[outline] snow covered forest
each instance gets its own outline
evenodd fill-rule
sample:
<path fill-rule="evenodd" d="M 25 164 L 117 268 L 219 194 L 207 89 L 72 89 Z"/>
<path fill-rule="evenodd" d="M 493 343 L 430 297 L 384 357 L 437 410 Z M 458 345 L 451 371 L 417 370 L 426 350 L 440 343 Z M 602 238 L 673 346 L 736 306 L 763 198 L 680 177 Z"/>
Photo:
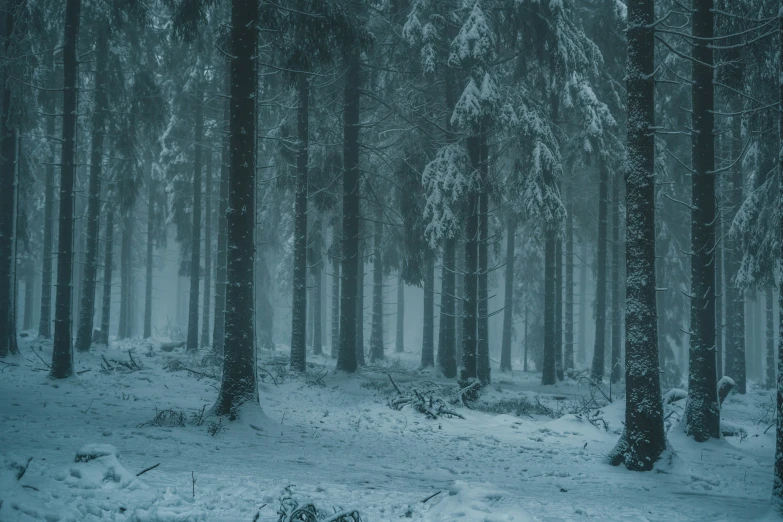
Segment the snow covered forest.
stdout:
<path fill-rule="evenodd" d="M 0 0 L 0 521 L 201 522 L 541 521 L 600 520 L 690 521 L 783 520 L 783 140 L 783 0 Z"/>

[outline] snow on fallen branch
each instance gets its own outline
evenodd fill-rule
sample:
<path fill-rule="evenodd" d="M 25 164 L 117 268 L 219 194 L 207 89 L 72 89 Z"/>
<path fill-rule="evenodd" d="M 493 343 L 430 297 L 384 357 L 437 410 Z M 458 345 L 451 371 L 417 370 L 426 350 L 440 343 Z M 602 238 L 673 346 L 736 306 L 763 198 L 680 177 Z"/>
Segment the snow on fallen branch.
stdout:
<path fill-rule="evenodd" d="M 434 390 L 419 391 L 416 387 L 407 392 L 403 393 L 394 381 L 391 374 L 387 374 L 393 386 L 397 392 L 397 396 L 389 399 L 388 404 L 392 409 L 400 410 L 408 404 L 415 410 L 423 414 L 428 418 L 435 420 L 443 416 L 450 417 L 456 417 L 464 420 L 463 416 L 448 407 L 445 401 L 439 397 L 434 397 Z"/>

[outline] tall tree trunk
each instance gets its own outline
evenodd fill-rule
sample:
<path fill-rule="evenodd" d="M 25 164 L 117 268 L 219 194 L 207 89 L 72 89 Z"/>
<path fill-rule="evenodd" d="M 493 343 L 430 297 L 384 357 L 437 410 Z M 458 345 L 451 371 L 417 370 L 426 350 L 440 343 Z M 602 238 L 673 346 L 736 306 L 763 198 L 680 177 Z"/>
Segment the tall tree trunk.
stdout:
<path fill-rule="evenodd" d="M 591 376 L 597 383 L 603 379 L 605 363 L 606 322 L 607 258 L 607 217 L 608 195 L 608 180 L 609 172 L 604 158 L 599 158 L 599 186 L 598 239 L 596 269 L 597 273 L 596 292 L 596 314 L 595 337 Z"/>
<path fill-rule="evenodd" d="M 745 327 L 745 292 L 734 280 L 741 265 L 742 259 L 741 242 L 739 238 L 728 238 L 728 253 L 726 267 L 727 278 L 726 291 L 726 334 L 724 372 L 735 381 L 736 386 L 735 390 L 742 395 L 746 392 Z M 730 213 L 728 219 L 732 220 L 743 203 L 743 180 L 742 161 L 737 161 L 743 150 L 742 129 L 741 116 L 732 116 L 731 131 L 732 142 L 731 153 L 736 162 L 732 170 L 732 174 L 729 195 Z M 742 110 L 742 103 L 735 100 L 731 110 L 737 114 Z"/>
<path fill-rule="evenodd" d="M 258 403 L 254 327 L 254 280 L 253 276 L 255 260 L 255 158 L 257 113 L 256 109 L 258 28 L 259 24 L 259 3 L 254 0 L 231 0 L 231 49 L 230 166 L 227 224 L 227 270 L 224 357 L 221 385 L 214 411 L 218 415 L 228 415 L 231 419 L 239 416 L 239 408 L 245 403 Z"/>
<path fill-rule="evenodd" d="M 776 443 L 772 497 L 775 508 L 779 513 L 783 513 L 783 276 L 778 280 L 778 314 L 779 324 L 776 393 Z M 778 100 L 783 107 L 783 39 L 779 39 L 778 57 L 779 61 L 779 85 Z M 778 188 L 779 192 L 778 203 L 783 208 L 783 156 L 779 156 L 778 161 Z M 783 210 L 779 213 L 778 234 L 779 262 L 783 263 Z M 778 26 L 781 34 L 783 34 L 783 0 L 779 0 L 778 13 Z M 783 147 L 783 113 L 779 113 L 779 147 Z"/>
<path fill-rule="evenodd" d="M 220 174 L 220 194 L 218 204 L 218 230 L 216 260 L 215 305 L 213 332 L 213 353 L 222 357 L 223 352 L 225 328 L 226 262 L 227 224 L 228 192 L 230 171 L 230 133 L 228 132 L 223 135 L 222 144 Z M 226 101 L 223 111 L 224 126 L 230 127 L 230 103 Z M 229 68 L 225 75 L 225 81 L 224 90 L 227 94 L 231 92 L 231 72 Z"/>
<path fill-rule="evenodd" d="M 611 366 L 610 379 L 611 383 L 616 384 L 620 382 L 622 372 L 621 361 L 621 313 L 622 309 L 621 302 L 620 278 L 622 273 L 620 249 L 620 173 L 615 173 L 613 181 L 613 193 L 612 198 L 613 202 L 612 215 L 612 264 L 612 331 Z"/>
<path fill-rule="evenodd" d="M 428 259 L 425 263 L 424 271 L 423 302 L 423 325 L 422 340 L 421 365 L 423 368 L 434 367 L 434 297 L 435 273 L 434 260 Z"/>
<path fill-rule="evenodd" d="M 466 213 L 465 258 L 463 292 L 464 291 L 462 317 L 462 352 L 460 374 L 460 386 L 469 385 L 477 376 L 477 318 L 478 282 L 477 278 L 478 260 L 479 206 L 479 196 L 476 190 L 472 188 L 467 195 Z M 481 159 L 479 144 L 479 138 L 471 136 L 467 138 L 467 148 L 470 156 L 471 166 L 474 170 L 478 169 Z"/>
<path fill-rule="evenodd" d="M 103 152 L 103 146 L 106 123 L 106 112 L 108 108 L 108 97 L 106 91 L 108 52 L 108 28 L 104 25 L 98 24 L 96 43 L 96 62 L 94 106 L 92 116 L 89 192 L 86 229 L 86 249 L 83 270 L 83 282 L 79 313 L 79 319 L 75 346 L 78 351 L 83 352 L 89 351 L 92 341 L 93 322 L 95 313 L 95 294 L 98 266 L 98 250 Z"/>
<path fill-rule="evenodd" d="M 724 258 L 725 245 L 724 240 L 725 225 L 723 221 L 723 212 L 724 204 L 723 191 L 724 183 L 718 174 L 716 182 L 716 188 L 719 195 L 719 204 L 720 208 L 716 222 L 716 263 L 715 270 L 716 275 L 715 279 L 716 297 L 716 322 L 717 326 L 716 339 L 716 367 L 718 378 L 724 375 L 723 367 L 724 327 L 724 303 L 725 295 L 724 272 L 725 259 Z"/>
<path fill-rule="evenodd" d="M 553 385 L 557 382 L 556 367 L 556 344 L 555 311 L 556 289 L 555 281 L 556 271 L 555 267 L 556 261 L 556 238 L 557 232 L 554 224 L 546 224 L 544 244 L 544 346 L 542 376 L 542 385 Z"/>
<path fill-rule="evenodd" d="M 152 321 L 153 285 L 153 268 L 155 213 L 155 199 L 156 181 L 153 175 L 152 163 L 150 163 L 148 170 L 149 174 L 147 182 L 148 187 L 147 202 L 147 236 L 146 249 L 145 272 L 145 297 L 144 320 L 144 328 L 143 337 L 146 339 L 151 337 Z"/>
<path fill-rule="evenodd" d="M 0 111 L 0 318 L 0 358 L 17 352 L 16 307 L 15 289 L 16 285 L 15 274 L 16 258 L 17 170 L 17 129 L 11 126 L 9 118 L 11 107 L 11 91 L 8 78 L 4 78 Z M 6 5 L 4 56 L 8 56 L 14 32 L 14 17 L 17 5 Z M 7 74 L 4 69 L 3 76 Z"/>
<path fill-rule="evenodd" d="M 32 329 L 34 317 L 33 305 L 35 290 L 35 269 L 32 261 L 28 261 L 25 263 L 24 274 L 24 285 L 25 289 L 24 294 L 24 305 L 23 330 L 28 331 Z"/>
<path fill-rule="evenodd" d="M 395 349 L 396 353 L 404 353 L 404 284 L 401 274 L 398 278 L 396 313 L 396 328 Z"/>
<path fill-rule="evenodd" d="M 774 336 L 774 293 L 771 285 L 766 292 L 766 302 L 767 306 L 766 311 L 766 356 L 765 367 L 766 371 L 765 380 L 765 388 L 772 389 L 775 385 L 775 370 L 774 361 L 775 357 Z"/>
<path fill-rule="evenodd" d="M 610 464 L 617 465 L 624 463 L 629 470 L 650 471 L 666 447 L 657 347 L 655 255 L 655 137 L 651 129 L 655 127 L 654 114 L 655 103 L 654 96 L 654 2 L 649 0 L 629 0 L 627 17 L 628 63 L 626 80 L 628 96 L 628 123 L 627 128 L 628 158 L 626 174 L 626 258 L 627 272 L 626 285 L 627 295 L 626 318 L 626 362 L 625 366 L 626 394 L 625 423 L 621 437 L 610 455 Z"/>
<path fill-rule="evenodd" d="M 356 315 L 359 274 L 359 214 L 360 192 L 359 152 L 360 108 L 360 58 L 358 49 L 350 49 L 347 58 L 347 69 L 345 79 L 343 117 L 343 160 L 344 172 L 343 176 L 342 249 L 342 270 L 340 320 L 340 343 L 336 369 L 350 373 L 356 372 L 357 366 L 357 354 L 356 337 L 358 328 Z"/>
<path fill-rule="evenodd" d="M 715 270 L 714 259 L 716 207 L 715 192 L 713 52 L 711 42 L 714 35 L 714 0 L 694 0 L 692 18 L 693 50 L 692 75 L 692 162 L 691 261 L 691 305 L 688 400 L 685 412 L 685 432 L 699 442 L 720 437 L 720 407 L 718 403 L 715 350 Z"/>
<path fill-rule="evenodd" d="M 556 242 L 555 289 L 556 294 L 555 307 L 555 357 L 556 377 L 560 381 L 564 380 L 563 353 L 563 329 L 563 252 L 563 242 L 559 237 Z"/>
<path fill-rule="evenodd" d="M 73 372 L 73 357 L 71 327 L 71 288 L 73 268 L 73 238 L 74 220 L 73 205 L 76 150 L 77 102 L 78 74 L 77 49 L 81 4 L 81 0 L 67 0 L 65 15 L 65 28 L 62 52 L 64 67 L 63 115 L 60 196 L 60 210 L 57 269 L 57 281 L 53 351 L 50 375 L 54 378 L 68 378 Z M 7 157 L 4 150 L 3 155 Z"/>
<path fill-rule="evenodd" d="M 507 234 L 507 243 L 505 275 L 504 316 L 500 363 L 500 371 L 511 371 L 512 367 L 511 360 L 511 344 L 513 332 L 513 302 L 515 251 L 515 239 L 517 224 L 517 217 L 512 211 L 508 217 Z"/>
<path fill-rule="evenodd" d="M 587 339 L 587 305 L 588 301 L 587 296 L 587 274 L 588 270 L 587 262 L 589 249 L 587 245 L 583 245 L 582 250 L 582 258 L 580 261 L 580 273 L 579 277 L 580 281 L 580 299 L 579 320 L 580 336 L 577 354 L 577 362 L 581 364 L 586 363 L 586 356 L 588 340 Z"/>
<path fill-rule="evenodd" d="M 323 352 L 323 323 L 322 319 L 323 305 L 323 267 L 322 256 L 323 234 L 323 221 L 317 218 L 314 225 L 313 249 L 315 254 L 311 271 L 314 283 L 313 294 L 313 353 L 320 356 Z"/>
<path fill-rule="evenodd" d="M 382 251 L 382 239 L 383 227 L 380 220 L 381 216 L 377 216 L 374 226 L 374 234 L 373 241 L 374 245 L 373 266 L 373 303 L 372 326 L 370 346 L 370 361 L 375 362 L 384 359 L 383 312 L 383 274 Z"/>
<path fill-rule="evenodd" d="M 526 372 L 528 371 L 528 309 L 526 306 L 524 317 L 524 326 L 525 330 L 524 337 L 524 343 L 523 364 L 523 371 Z"/>
<path fill-rule="evenodd" d="M 107 212 L 104 236 L 104 262 L 103 285 L 102 303 L 101 326 L 101 342 L 108 347 L 109 341 L 109 336 L 111 304 L 112 272 L 113 268 L 114 218 L 116 212 L 109 203 L 106 207 Z"/>
<path fill-rule="evenodd" d="M 333 267 L 332 284 L 332 312 L 331 335 L 331 358 L 336 359 L 338 354 L 340 342 L 340 280 L 340 270 L 341 262 L 336 256 L 332 263 Z"/>
<path fill-rule="evenodd" d="M 120 304 L 119 317 L 118 338 L 123 339 L 130 338 L 132 334 L 131 321 L 132 323 L 132 304 L 131 295 L 132 277 L 131 273 L 132 267 L 132 243 L 134 223 L 135 218 L 132 207 L 124 212 L 121 240 L 120 273 L 121 282 L 120 285 Z"/>
<path fill-rule="evenodd" d="M 56 153 L 56 143 L 54 137 L 56 131 L 55 118 L 56 97 L 53 91 L 45 94 L 43 109 L 46 113 L 46 134 L 49 141 L 47 161 L 45 168 L 45 180 L 42 257 L 41 299 L 38 336 L 47 339 L 51 337 L 52 276 L 54 200 L 55 177 L 54 168 Z M 45 53 L 45 67 L 51 70 L 51 74 L 49 84 L 50 88 L 55 88 L 54 59 L 54 50 Z"/>
<path fill-rule="evenodd" d="M 573 236 L 574 228 L 573 219 L 574 209 L 573 202 L 574 198 L 573 189 L 571 188 L 568 195 L 568 204 L 566 220 L 565 269 L 565 296 L 564 300 L 565 308 L 564 318 L 565 322 L 564 327 L 565 332 L 564 345 L 564 365 L 567 373 L 572 373 L 575 368 L 574 361 L 574 240 Z"/>
<path fill-rule="evenodd" d="M 356 310 L 356 353 L 358 366 L 361 367 L 365 365 L 364 336 L 364 289 L 365 278 L 364 280 L 365 270 L 364 245 L 360 242 L 358 268 Z M 360 226 L 360 237 L 362 228 Z"/>
<path fill-rule="evenodd" d="M 212 152 L 211 148 L 205 148 L 205 154 L 206 158 L 205 165 L 205 207 L 204 230 L 204 276 L 202 310 L 202 324 L 200 346 L 205 347 L 210 346 L 210 313 L 211 297 L 212 275 L 212 222 L 213 218 L 212 207 Z"/>
<path fill-rule="evenodd" d="M 454 321 L 455 357 L 458 368 L 461 367 L 462 359 L 463 337 L 463 315 L 465 303 L 463 299 L 464 295 L 464 280 L 465 258 L 465 252 L 460 242 L 455 242 L 455 262 L 454 307 L 455 314 Z"/>
<path fill-rule="evenodd" d="M 298 73 L 296 86 L 298 99 L 297 118 L 297 170 L 295 200 L 295 220 L 294 243 L 292 318 L 290 365 L 293 371 L 304 372 L 306 367 L 307 286 L 307 208 L 308 174 L 309 124 L 308 118 L 309 106 L 309 79 L 305 73 Z"/>
<path fill-rule="evenodd" d="M 479 138 L 480 156 L 480 173 L 481 177 L 479 199 L 479 232 L 478 255 L 478 295 L 477 314 L 478 318 L 477 327 L 477 377 L 483 385 L 489 384 L 491 380 L 491 370 L 489 353 L 488 300 L 488 248 L 489 234 L 488 230 L 489 210 L 489 152 L 486 134 L 482 132 Z"/>
<path fill-rule="evenodd" d="M 455 274 L 455 263 L 456 239 L 448 238 L 444 241 L 443 254 L 442 281 L 441 294 L 441 305 L 438 352 L 438 367 L 446 378 L 455 378 L 457 374 L 457 362 L 455 350 Z"/>
<path fill-rule="evenodd" d="M 272 283 L 265 256 L 259 254 L 256 258 L 257 263 L 256 268 L 256 276 L 255 280 L 257 323 L 259 347 L 263 349 L 274 350 L 275 348 L 273 337 L 274 313 L 274 309 L 270 300 L 270 293 L 272 290 Z"/>
<path fill-rule="evenodd" d="M 201 268 L 201 222 L 202 210 L 201 206 L 202 182 L 202 155 L 204 118 L 203 111 L 204 99 L 199 85 L 194 105 L 195 112 L 194 117 L 195 122 L 194 131 L 194 161 L 193 184 L 193 197 L 191 239 L 190 286 L 188 317 L 188 325 L 186 347 L 187 351 L 197 351 L 199 346 L 199 291 Z"/>

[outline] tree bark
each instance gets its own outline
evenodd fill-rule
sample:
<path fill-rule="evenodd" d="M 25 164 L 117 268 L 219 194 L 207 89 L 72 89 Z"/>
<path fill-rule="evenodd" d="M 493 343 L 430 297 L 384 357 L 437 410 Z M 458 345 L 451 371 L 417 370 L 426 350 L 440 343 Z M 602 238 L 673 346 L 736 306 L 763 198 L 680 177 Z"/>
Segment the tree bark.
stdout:
<path fill-rule="evenodd" d="M 338 354 L 340 342 L 340 280 L 340 270 L 341 262 L 336 256 L 332 263 L 333 267 L 332 284 L 332 302 L 331 347 L 331 358 L 336 359 Z"/>
<path fill-rule="evenodd" d="M 435 275 L 434 260 L 428 259 L 424 268 L 425 272 L 424 276 L 423 299 L 423 327 L 422 338 L 421 367 L 426 368 L 434 366 L 434 293 Z"/>
<path fill-rule="evenodd" d="M 323 233 L 323 223 L 320 218 L 315 220 L 314 227 L 314 237 L 312 238 L 315 255 L 315 257 L 311 271 L 314 283 L 313 296 L 313 353 L 320 356 L 323 352 L 323 323 L 322 319 L 323 303 L 323 270 L 322 255 Z"/>
<path fill-rule="evenodd" d="M 194 161 L 193 184 L 193 197 L 191 239 L 190 286 L 186 350 L 191 352 L 199 349 L 199 290 L 201 270 L 201 224 L 202 210 L 201 206 L 202 182 L 202 155 L 204 120 L 203 112 L 204 98 L 199 85 L 194 102 Z"/>
<path fill-rule="evenodd" d="M 212 149 L 206 148 L 204 152 L 206 157 L 204 179 L 205 177 L 205 205 L 204 228 L 204 276 L 202 310 L 202 323 L 200 345 L 204 347 L 210 346 L 210 313 L 211 297 L 212 275 L 212 221 L 213 217 L 212 208 Z"/>
<path fill-rule="evenodd" d="M 599 186 L 598 239 L 596 269 L 597 273 L 596 292 L 596 319 L 594 348 L 591 375 L 596 382 L 601 382 L 603 378 L 605 365 L 606 320 L 607 260 L 607 228 L 608 182 L 609 171 L 604 158 L 599 158 Z"/>
<path fill-rule="evenodd" d="M 765 388 L 772 389 L 775 385 L 775 370 L 774 361 L 775 357 L 774 336 L 774 294 L 773 289 L 770 285 L 766 292 L 766 301 L 767 305 L 766 314 L 766 356 L 765 367 L 766 371 L 765 380 Z"/>
<path fill-rule="evenodd" d="M 500 371 L 512 371 L 511 354 L 511 344 L 513 333 L 513 301 L 514 279 L 515 251 L 515 239 L 517 224 L 517 218 L 515 214 L 511 212 L 508 219 L 507 230 L 507 245 L 505 273 L 504 318 L 501 350 Z"/>
<path fill-rule="evenodd" d="M 396 311 L 396 330 L 395 349 L 396 353 L 404 353 L 404 284 L 401 274 L 398 279 Z"/>
<path fill-rule="evenodd" d="M 556 367 L 555 305 L 556 295 L 555 275 L 556 253 L 556 238 L 557 232 L 552 224 L 547 224 L 545 229 L 544 250 L 544 346 L 542 376 L 542 385 L 553 385 L 557 382 Z"/>
<path fill-rule="evenodd" d="M 47 339 L 51 337 L 52 278 L 54 197 L 55 179 L 54 166 L 56 159 L 56 143 L 53 139 L 56 131 L 55 121 L 56 97 L 52 91 L 45 95 L 43 110 L 47 113 L 46 120 L 46 133 L 49 140 L 47 163 L 45 167 L 45 180 L 43 230 L 41 296 L 38 336 Z M 54 59 L 54 50 L 45 53 L 45 67 L 52 71 L 49 83 L 50 88 L 55 88 Z"/>
<path fill-rule="evenodd" d="M 582 258 L 580 261 L 580 306 L 579 315 L 580 337 L 577 354 L 577 362 L 581 364 L 586 363 L 586 351 L 588 342 L 587 337 L 587 305 L 588 301 L 587 296 L 587 270 L 588 248 L 585 244 L 582 249 Z"/>
<path fill-rule="evenodd" d="M 92 341 L 93 321 L 95 313 L 95 294 L 98 266 L 98 250 L 101 197 L 101 186 L 104 138 L 106 126 L 106 112 L 108 108 L 108 97 L 106 91 L 108 52 L 108 28 L 104 25 L 99 24 L 95 46 L 96 52 L 95 57 L 96 63 L 94 105 L 92 116 L 89 186 L 86 231 L 86 248 L 83 271 L 83 278 L 75 349 L 81 352 L 89 351 Z"/>
<path fill-rule="evenodd" d="M 309 140 L 309 123 L 308 119 L 309 105 L 309 79 L 305 73 L 298 73 L 296 86 L 298 102 L 297 115 L 297 172 L 295 193 L 294 242 L 292 317 L 290 363 L 291 370 L 301 372 L 306 371 L 306 338 L 307 316 L 307 235 L 308 156 Z"/>
<path fill-rule="evenodd" d="M 377 216 L 374 226 L 374 234 L 373 241 L 374 245 L 373 264 L 373 305 L 372 326 L 370 346 L 370 361 L 375 362 L 384 359 L 383 312 L 383 274 L 382 251 L 382 242 L 383 226 L 380 220 L 381 216 Z"/>
<path fill-rule="evenodd" d="M 71 287 L 73 270 L 73 239 L 74 219 L 73 206 L 76 151 L 77 101 L 78 77 L 77 47 L 81 4 L 81 0 L 67 0 L 65 15 L 65 28 L 62 52 L 64 67 L 63 116 L 62 139 L 59 225 L 57 271 L 57 281 L 53 351 L 50 376 L 54 378 L 66 378 L 73 374 L 73 357 L 71 327 L 72 305 L 71 301 L 72 295 Z"/>
<path fill-rule="evenodd" d="M 564 329 L 565 333 L 564 344 L 564 366 L 567 374 L 572 373 L 575 368 L 574 361 L 574 237 L 574 225 L 573 220 L 574 209 L 573 202 L 574 198 L 573 189 L 569 189 L 566 222 L 565 267 L 565 293 L 564 302 L 565 306 L 564 319 Z"/>
<path fill-rule="evenodd" d="M 628 71 L 626 78 L 628 97 L 628 121 L 627 130 L 628 158 L 626 176 L 626 262 L 627 268 L 626 287 L 627 295 L 626 318 L 626 401 L 624 430 L 609 459 L 612 465 L 624 464 L 629 470 L 650 471 L 667 446 L 665 435 L 657 349 L 655 257 L 655 134 L 650 130 L 654 128 L 654 30 L 654 2 L 649 0 L 630 0 L 627 5 Z"/>
<path fill-rule="evenodd" d="M 32 329 L 33 327 L 34 316 L 33 305 L 35 290 L 35 269 L 32 260 L 26 262 L 24 272 L 24 285 L 25 289 L 24 294 L 24 305 L 23 330 L 28 331 Z"/>
<path fill-rule="evenodd" d="M 109 203 L 106 207 L 107 211 L 104 238 L 104 262 L 103 285 L 102 303 L 101 326 L 101 340 L 108 348 L 111 310 L 111 298 L 113 259 L 114 227 L 114 218 L 116 212 Z"/>
<path fill-rule="evenodd" d="M 478 254 L 478 292 L 477 315 L 477 377 L 483 385 L 489 384 L 491 380 L 491 370 L 489 354 L 488 299 L 488 247 L 489 235 L 488 231 L 489 209 L 489 160 L 487 140 L 487 136 L 482 132 L 479 138 L 480 156 L 480 166 L 479 171 L 481 177 L 479 199 L 479 231 Z"/>
<path fill-rule="evenodd" d="M 457 362 L 455 348 L 455 269 L 456 240 L 448 237 L 444 242 L 442 276 L 440 325 L 439 323 L 438 367 L 446 378 L 455 378 L 457 374 Z M 398 323 L 398 328 L 402 331 L 402 326 Z"/>
<path fill-rule="evenodd" d="M 254 324 L 254 311 L 255 217 L 256 134 L 257 54 L 259 17 L 259 3 L 255 0 L 232 0 L 230 38 L 231 42 L 230 143 L 230 168 L 227 219 L 227 268 L 224 361 L 221 385 L 214 411 L 218 415 L 227 415 L 232 419 L 237 417 L 242 404 L 258 402 Z"/>
<path fill-rule="evenodd" d="M 462 320 L 462 337 L 463 341 L 460 374 L 460 385 L 464 387 L 477 378 L 477 316 L 478 282 L 477 278 L 478 260 L 479 205 L 479 195 L 475 189 L 468 192 L 466 210 L 465 259 L 463 291 L 464 291 Z M 470 157 L 471 166 L 474 170 L 478 169 L 481 160 L 480 156 L 479 142 L 477 137 L 467 137 L 467 146 Z"/>
<path fill-rule="evenodd" d="M 226 262 L 227 224 L 228 190 L 230 171 L 230 133 L 228 132 L 223 135 L 222 143 L 220 177 L 220 194 L 218 204 L 218 230 L 216 260 L 215 305 L 213 332 L 213 353 L 222 357 L 223 353 L 225 328 Z M 223 113 L 223 118 L 225 126 L 230 128 L 230 104 L 227 100 L 224 106 Z M 230 67 L 225 75 L 225 82 L 224 89 L 227 94 L 231 92 L 231 72 Z"/>
<path fill-rule="evenodd" d="M 742 259 L 741 242 L 739 238 L 729 238 L 728 243 L 729 250 L 725 269 L 729 277 L 726 286 L 726 336 L 724 365 L 726 374 L 735 381 L 737 393 L 744 394 L 747 387 L 745 351 L 745 291 L 737 285 L 734 279 L 741 265 Z M 733 220 L 743 201 L 743 182 L 742 161 L 736 161 L 742 153 L 743 147 L 741 123 L 741 116 L 733 116 L 731 125 L 732 157 L 736 162 L 732 170 L 731 186 L 729 196 L 731 213 L 728 217 Z M 732 112 L 741 112 L 742 104 L 737 100 L 732 106 Z"/>
<path fill-rule="evenodd" d="M 555 289 L 556 294 L 555 305 L 555 360 L 556 376 L 559 382 L 564 379 L 563 355 L 563 271 L 563 242 L 559 237 L 556 242 Z"/>
<path fill-rule="evenodd" d="M 147 181 L 148 194 L 147 195 L 147 235 L 145 269 L 145 295 L 144 326 L 143 337 L 146 339 L 151 337 L 152 321 L 153 287 L 153 270 L 154 266 L 153 261 L 154 247 L 155 209 L 154 205 L 155 199 L 156 181 L 153 176 L 152 164 L 150 163 L 148 171 L 149 173 Z"/>
<path fill-rule="evenodd" d="M 715 194 L 713 49 L 710 42 L 714 35 L 714 0 L 694 0 L 691 24 L 694 38 L 692 70 L 692 166 L 691 257 L 691 301 L 688 399 L 685 412 L 685 432 L 698 442 L 720 437 L 720 408 L 717 395 L 717 377 L 715 352 L 715 273 L 714 256 L 716 207 Z"/>
<path fill-rule="evenodd" d="M 622 273 L 620 249 L 620 173 L 615 173 L 613 182 L 612 234 L 612 306 L 612 344 L 610 381 L 614 384 L 619 383 L 622 375 L 621 358 L 621 330 L 622 326 L 621 313 L 622 309 L 621 302 L 620 278 Z"/>
<path fill-rule="evenodd" d="M 120 303 L 118 333 L 118 339 L 125 339 L 132 337 L 132 302 L 131 298 L 132 288 L 132 243 L 134 223 L 135 217 L 132 208 L 126 210 L 123 220 L 121 239 L 120 274 Z"/>
<path fill-rule="evenodd" d="M 356 311 L 356 354 L 358 367 L 365 366 L 364 335 L 364 300 L 365 278 L 364 280 L 365 270 L 364 245 L 360 242 L 359 255 L 359 259 L 357 275 L 357 288 Z M 360 226 L 360 236 L 362 230 Z"/>
<path fill-rule="evenodd" d="M 343 115 L 343 160 L 344 172 L 343 176 L 342 249 L 342 264 L 340 332 L 340 342 L 337 363 L 337 370 L 353 373 L 357 368 L 357 350 L 356 339 L 358 326 L 356 317 L 359 276 L 359 228 L 360 178 L 359 164 L 360 96 L 360 58 L 358 49 L 350 49 L 347 59 L 347 69 L 345 79 Z"/>

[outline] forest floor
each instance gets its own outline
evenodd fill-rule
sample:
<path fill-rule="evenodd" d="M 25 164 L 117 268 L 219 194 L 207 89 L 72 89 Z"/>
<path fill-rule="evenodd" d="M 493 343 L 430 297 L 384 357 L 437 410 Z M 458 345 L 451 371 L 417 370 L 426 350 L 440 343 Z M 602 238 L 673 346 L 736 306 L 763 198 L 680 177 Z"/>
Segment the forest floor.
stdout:
<path fill-rule="evenodd" d="M 287 350 L 259 353 L 260 401 L 262 412 L 250 413 L 241 422 L 225 424 L 208 415 L 217 393 L 216 368 L 201 364 L 204 354 L 188 355 L 180 348 L 164 353 L 157 342 L 129 341 L 75 355 L 76 376 L 60 382 L 49 379 L 45 368 L 51 356 L 51 344 L 22 339 L 20 355 L 0 362 L 0 520 L 189 522 L 194 521 L 277 521 L 282 498 L 314 503 L 323 513 L 357 509 L 365 522 L 401 520 L 443 521 L 680 520 L 773 520 L 769 507 L 774 447 L 773 393 L 752 386 L 747 396 L 730 395 L 723 407 L 724 430 L 736 433 L 719 441 L 699 445 L 686 439 L 676 421 L 683 400 L 667 408 L 671 454 L 651 473 L 637 473 L 605 464 L 622 428 L 624 401 L 620 395 L 610 404 L 583 380 L 541 388 L 538 373 L 493 373 L 493 384 L 471 408 L 448 402 L 457 390 L 454 383 L 418 369 L 418 354 L 389 354 L 386 363 L 366 367 L 354 375 L 336 374 L 328 356 L 309 356 L 309 373 L 301 377 L 286 371 Z M 407 398 L 415 388 L 423 397 L 443 397 L 445 406 L 465 419 L 442 414 L 433 419 L 408 404 L 397 411 L 388 404 L 399 396 L 388 375 Z M 159 462 L 159 466 L 136 478 L 137 473 Z M 20 481 L 17 476 L 32 457 Z"/>

